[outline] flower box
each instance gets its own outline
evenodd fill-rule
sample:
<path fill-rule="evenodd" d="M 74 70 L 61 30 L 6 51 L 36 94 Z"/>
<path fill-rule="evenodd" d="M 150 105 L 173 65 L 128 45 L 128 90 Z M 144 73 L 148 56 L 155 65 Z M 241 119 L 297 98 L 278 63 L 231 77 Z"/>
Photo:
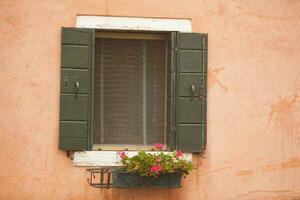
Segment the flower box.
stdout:
<path fill-rule="evenodd" d="M 140 151 L 134 156 L 130 157 L 123 151 L 119 152 L 119 154 L 123 167 L 112 171 L 112 186 L 116 188 L 175 188 L 181 186 L 181 179 L 194 169 L 193 162 L 183 159 L 183 152 L 179 150 L 175 151 L 171 153 L 164 153 L 163 150 L 165 149 L 164 145 L 160 143 L 156 143 L 153 149 L 158 151 L 152 154 L 144 151 Z"/>
<path fill-rule="evenodd" d="M 121 169 L 115 170 L 112 176 L 113 183 L 113 187 L 118 188 L 176 188 L 181 187 L 181 183 L 182 175 L 184 175 L 180 172 L 168 173 L 162 174 L 156 177 L 150 176 L 142 176 L 137 173 L 130 173 L 125 170 Z"/>

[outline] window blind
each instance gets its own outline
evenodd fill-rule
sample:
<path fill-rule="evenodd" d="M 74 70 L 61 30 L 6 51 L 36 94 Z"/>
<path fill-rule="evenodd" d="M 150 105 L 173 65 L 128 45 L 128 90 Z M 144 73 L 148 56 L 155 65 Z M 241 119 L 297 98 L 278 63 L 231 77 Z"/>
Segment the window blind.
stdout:
<path fill-rule="evenodd" d="M 94 93 L 94 103 L 93 144 L 152 144 L 155 142 L 164 142 L 165 120 L 165 67 L 166 63 L 165 58 L 165 41 L 145 40 L 121 39 L 96 38 L 95 45 Z"/>

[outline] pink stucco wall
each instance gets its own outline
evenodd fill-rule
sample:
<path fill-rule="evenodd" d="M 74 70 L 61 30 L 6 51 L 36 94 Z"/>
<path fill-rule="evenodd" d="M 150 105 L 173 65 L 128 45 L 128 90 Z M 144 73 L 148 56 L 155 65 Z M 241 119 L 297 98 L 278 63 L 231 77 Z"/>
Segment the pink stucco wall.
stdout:
<path fill-rule="evenodd" d="M 0 5 L 0 173 L 0 200 L 22 199 L 89 200 L 93 199 L 116 200 L 151 200 L 179 199 L 190 200 L 264 200 L 275 199 L 279 200 L 300 199 L 300 58 L 300 0 L 275 0 L 271 1 L 257 0 L 192 0 L 188 1 L 176 0 L 45 0 L 1 0 Z M 71 162 L 64 152 L 58 150 L 59 87 L 60 71 L 60 26 L 75 26 L 76 14 L 152 17 L 179 18 L 192 18 L 193 31 L 209 33 L 209 66 L 208 117 L 208 145 L 205 157 L 195 157 L 197 168 L 184 182 L 183 188 L 170 190 L 101 190 L 90 187 L 86 182 L 87 174 L 84 168 L 73 167 Z"/>

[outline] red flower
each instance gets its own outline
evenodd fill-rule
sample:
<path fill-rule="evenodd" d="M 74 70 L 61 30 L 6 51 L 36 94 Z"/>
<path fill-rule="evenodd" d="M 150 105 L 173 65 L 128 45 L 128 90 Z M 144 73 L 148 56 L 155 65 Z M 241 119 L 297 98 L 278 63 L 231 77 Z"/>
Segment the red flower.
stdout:
<path fill-rule="evenodd" d="M 156 143 L 154 146 L 156 150 L 160 150 L 160 151 L 164 149 L 164 144 L 160 143 Z"/>
<path fill-rule="evenodd" d="M 157 173 L 161 171 L 162 171 L 162 167 L 159 165 L 154 165 L 150 167 L 150 172 L 154 172 Z"/>
<path fill-rule="evenodd" d="M 176 151 L 176 157 L 182 157 L 184 152 L 180 150 Z"/>
<path fill-rule="evenodd" d="M 162 159 L 159 157 L 156 159 L 156 162 L 160 163 Z"/>
<path fill-rule="evenodd" d="M 121 159 L 125 158 L 127 156 L 125 152 L 124 151 L 120 151 L 122 152 L 119 152 L 119 155 Z"/>

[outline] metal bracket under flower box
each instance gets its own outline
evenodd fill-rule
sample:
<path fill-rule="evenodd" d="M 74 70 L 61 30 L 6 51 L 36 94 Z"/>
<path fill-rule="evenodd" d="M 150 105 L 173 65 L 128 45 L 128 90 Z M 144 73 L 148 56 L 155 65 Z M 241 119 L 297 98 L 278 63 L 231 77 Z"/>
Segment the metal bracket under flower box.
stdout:
<path fill-rule="evenodd" d="M 109 189 L 112 185 L 111 178 L 112 171 L 113 172 L 111 168 L 90 168 L 92 169 L 87 169 L 88 172 L 90 172 L 90 177 L 88 178 L 87 179 L 88 184 L 96 188 L 105 188 Z"/>
<path fill-rule="evenodd" d="M 157 177 L 141 176 L 136 173 L 129 173 L 122 168 L 93 168 L 91 169 L 87 169 L 88 172 L 90 172 L 90 176 L 87 180 L 90 185 L 96 188 L 108 188 L 106 189 L 113 188 L 176 188 L 181 187 L 182 172 L 167 173 L 160 175 Z"/>

